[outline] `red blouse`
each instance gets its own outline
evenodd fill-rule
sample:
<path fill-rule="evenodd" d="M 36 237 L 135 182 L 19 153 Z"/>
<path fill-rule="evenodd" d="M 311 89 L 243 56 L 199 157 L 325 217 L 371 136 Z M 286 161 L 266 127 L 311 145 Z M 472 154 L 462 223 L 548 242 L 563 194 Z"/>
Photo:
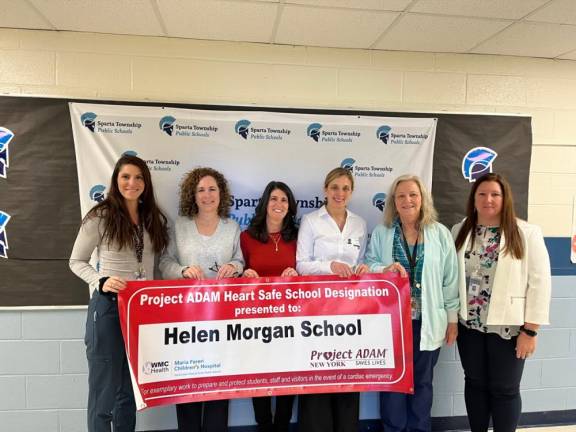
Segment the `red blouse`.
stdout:
<path fill-rule="evenodd" d="M 254 239 L 247 231 L 242 231 L 240 238 L 240 242 L 243 255 L 245 262 L 245 269 L 252 269 L 258 273 L 258 275 L 263 277 L 270 276 L 280 276 L 284 269 L 290 267 L 295 269 L 296 265 L 296 249 L 297 243 L 296 239 L 287 242 L 280 236 L 277 243 L 269 236 L 267 243 L 262 243 L 258 240 Z"/>

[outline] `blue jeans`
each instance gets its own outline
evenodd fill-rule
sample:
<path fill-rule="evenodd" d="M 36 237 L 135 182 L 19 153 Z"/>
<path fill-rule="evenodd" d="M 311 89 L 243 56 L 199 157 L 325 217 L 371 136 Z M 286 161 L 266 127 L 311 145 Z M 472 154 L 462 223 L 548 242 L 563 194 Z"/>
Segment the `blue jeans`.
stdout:
<path fill-rule="evenodd" d="M 387 392 L 380 392 L 380 411 L 384 432 L 417 431 L 431 431 L 431 410 L 433 398 L 433 390 L 432 386 L 433 376 L 433 369 L 438 360 L 440 349 L 432 351 L 420 351 L 421 325 L 421 320 L 412 320 L 413 332 L 413 363 L 414 385 L 414 394 L 410 394 Z"/>

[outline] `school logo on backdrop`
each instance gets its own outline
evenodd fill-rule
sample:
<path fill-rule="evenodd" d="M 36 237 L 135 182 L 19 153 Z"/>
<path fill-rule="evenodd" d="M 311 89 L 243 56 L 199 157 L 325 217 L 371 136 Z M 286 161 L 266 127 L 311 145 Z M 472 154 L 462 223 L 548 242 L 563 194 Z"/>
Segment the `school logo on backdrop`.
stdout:
<path fill-rule="evenodd" d="M 286 128 L 264 127 L 255 127 L 249 120 L 243 119 L 237 122 L 235 126 L 235 132 L 246 140 L 263 140 L 267 141 L 272 140 L 282 140 L 291 134 L 291 130 Z"/>
<path fill-rule="evenodd" d="M 146 158 L 140 155 L 135 151 L 131 150 L 127 150 L 122 154 L 125 155 L 140 157 L 146 163 L 150 171 L 172 171 L 172 168 L 177 167 L 181 164 L 181 161 L 177 159 L 168 159 L 170 160 L 155 158 Z M 101 185 L 97 185 L 96 187 Z"/>
<path fill-rule="evenodd" d="M 466 153 L 462 161 L 462 176 L 470 182 L 474 182 L 483 175 L 492 172 L 492 165 L 495 159 L 499 155 L 493 150 L 486 147 L 475 147 Z"/>
<path fill-rule="evenodd" d="M 358 162 L 353 158 L 349 157 L 342 160 L 339 166 L 350 171 L 354 177 L 384 177 L 389 174 L 393 172 L 393 167 L 388 166 L 364 165 Z"/>
<path fill-rule="evenodd" d="M 7 253 L 8 247 L 8 243 L 6 231 L 6 226 L 10 219 L 10 215 L 0 210 L 0 257 L 4 258 L 8 258 Z"/>
<path fill-rule="evenodd" d="M 95 185 L 90 189 L 89 194 L 89 196 L 91 200 L 96 202 L 97 203 L 104 201 L 105 197 L 104 190 L 105 192 L 106 187 L 103 185 L 97 184 L 99 185 Z"/>
<path fill-rule="evenodd" d="M 307 128 L 307 135 L 311 138 L 316 142 L 318 142 L 320 137 L 322 126 L 320 123 L 311 123 Z"/>
<path fill-rule="evenodd" d="M 374 195 L 372 199 L 372 205 L 382 211 L 384 210 L 386 198 L 386 193 L 380 192 Z"/>
<path fill-rule="evenodd" d="M 172 116 L 165 116 L 160 119 L 159 125 L 160 129 L 170 136 L 172 136 L 174 127 L 174 122 L 177 120 Z"/>
<path fill-rule="evenodd" d="M 361 136 L 361 132 L 355 130 L 333 129 L 329 129 L 318 123 L 311 123 L 307 128 L 307 136 L 314 140 L 315 142 L 324 143 L 352 143 Z"/>
<path fill-rule="evenodd" d="M 95 123 L 97 116 L 95 113 L 91 112 L 87 112 L 82 114 L 80 119 L 83 126 L 90 130 L 90 131 L 94 133 L 95 131 Z"/>
<path fill-rule="evenodd" d="M 9 153 L 8 146 L 10 142 L 14 137 L 14 133 L 8 129 L 0 126 L 0 178 L 6 178 L 7 174 L 7 169 L 9 166 Z"/>
<path fill-rule="evenodd" d="M 376 138 L 386 144 L 415 145 L 420 145 L 427 141 L 430 135 L 427 129 L 422 128 L 396 127 L 393 129 L 387 125 L 381 125 L 376 132 Z"/>
<path fill-rule="evenodd" d="M 115 134 L 132 134 L 142 128 L 142 124 L 136 121 L 114 120 L 115 119 L 107 120 L 99 120 L 97 115 L 92 112 L 86 112 L 81 115 L 80 118 L 82 125 L 94 133 Z"/>
<path fill-rule="evenodd" d="M 198 137 L 209 138 L 218 131 L 218 127 L 211 125 L 202 125 L 191 122 L 187 122 L 182 120 L 178 120 L 174 117 L 169 115 L 161 118 L 159 124 L 160 129 L 170 136 Z"/>
<path fill-rule="evenodd" d="M 391 129 L 389 126 L 385 125 L 379 127 L 376 134 L 377 138 L 383 142 L 384 144 L 388 144 L 389 136 Z"/>

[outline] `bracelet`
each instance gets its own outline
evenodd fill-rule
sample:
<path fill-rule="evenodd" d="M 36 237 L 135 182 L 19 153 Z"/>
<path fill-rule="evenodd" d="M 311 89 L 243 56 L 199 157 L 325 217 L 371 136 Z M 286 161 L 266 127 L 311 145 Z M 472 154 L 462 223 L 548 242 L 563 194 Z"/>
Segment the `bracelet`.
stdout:
<path fill-rule="evenodd" d="M 518 329 L 522 332 L 531 337 L 533 337 L 537 336 L 538 333 L 536 331 L 529 329 L 525 328 L 525 326 L 523 325 Z"/>

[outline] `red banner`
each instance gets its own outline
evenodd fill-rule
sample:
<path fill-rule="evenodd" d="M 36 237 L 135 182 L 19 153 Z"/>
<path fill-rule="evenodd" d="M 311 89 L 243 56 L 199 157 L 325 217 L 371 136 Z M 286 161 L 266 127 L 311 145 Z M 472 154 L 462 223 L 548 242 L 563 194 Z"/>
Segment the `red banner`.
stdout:
<path fill-rule="evenodd" d="M 412 357 L 412 338 L 408 279 L 391 274 L 371 274 L 344 279 L 333 276 L 305 276 L 289 278 L 247 278 L 220 280 L 131 281 L 118 298 L 121 324 L 134 381 L 138 408 L 195 401 L 289 394 L 370 391 L 413 392 Z"/>

